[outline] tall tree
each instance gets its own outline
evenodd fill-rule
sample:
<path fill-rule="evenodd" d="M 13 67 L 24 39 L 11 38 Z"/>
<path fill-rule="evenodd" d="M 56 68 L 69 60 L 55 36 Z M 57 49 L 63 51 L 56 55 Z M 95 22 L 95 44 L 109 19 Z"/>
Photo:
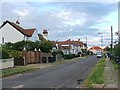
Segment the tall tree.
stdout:
<path fill-rule="evenodd" d="M 48 41 L 43 41 L 42 43 L 41 41 L 40 48 L 42 52 L 50 52 L 52 50 L 53 44 L 52 42 Z"/>

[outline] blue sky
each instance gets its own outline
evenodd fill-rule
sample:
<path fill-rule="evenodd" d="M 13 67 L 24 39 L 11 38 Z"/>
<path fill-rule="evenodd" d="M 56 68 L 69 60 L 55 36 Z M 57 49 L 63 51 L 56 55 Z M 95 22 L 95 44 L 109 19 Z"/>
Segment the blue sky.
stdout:
<path fill-rule="evenodd" d="M 15 1 L 17 2 L 13 2 L 10 0 L 9 2 L 5 0 L 6 1 L 2 2 L 2 19 L 0 23 L 2 24 L 3 21 L 9 20 L 14 22 L 16 21 L 18 16 L 19 16 L 20 26 L 24 27 L 25 28 L 36 28 L 39 33 L 42 33 L 43 28 L 44 29 L 48 29 L 49 35 L 49 40 L 58 40 L 60 41 L 70 39 L 74 40 L 81 39 L 81 41 L 85 42 L 85 39 L 87 36 L 88 40 L 88 45 L 91 46 L 96 45 L 100 45 L 100 41 L 101 37 L 100 34 L 97 33 L 100 32 L 103 34 L 103 45 L 109 45 L 110 43 L 110 27 L 113 26 L 113 31 L 114 33 L 118 31 L 118 4 L 117 0 L 116 2 L 111 1 L 111 2 L 86 2 L 57 2 L 51 1 L 53 2 L 47 2 L 47 0 L 44 0 L 44 2 L 37 2 L 39 1 L 34 2 L 26 1 L 25 3 L 25 0 L 21 2 L 20 0 Z M 115 34 L 114 36 L 114 40 L 116 40 L 117 36 Z"/>

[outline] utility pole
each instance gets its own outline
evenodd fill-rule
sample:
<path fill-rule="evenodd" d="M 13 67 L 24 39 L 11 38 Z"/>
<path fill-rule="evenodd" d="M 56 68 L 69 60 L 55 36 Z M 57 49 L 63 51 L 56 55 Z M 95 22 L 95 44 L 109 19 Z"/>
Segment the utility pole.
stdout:
<path fill-rule="evenodd" d="M 103 34 L 99 32 L 98 34 L 102 35 L 101 36 L 101 47 L 102 49 L 103 39 Z"/>
<path fill-rule="evenodd" d="M 86 38 L 86 50 L 87 48 L 87 36 Z"/>
<path fill-rule="evenodd" d="M 113 50 L 113 30 L 111 25 L 111 46 L 110 44 L 111 48 L 111 54 Z"/>

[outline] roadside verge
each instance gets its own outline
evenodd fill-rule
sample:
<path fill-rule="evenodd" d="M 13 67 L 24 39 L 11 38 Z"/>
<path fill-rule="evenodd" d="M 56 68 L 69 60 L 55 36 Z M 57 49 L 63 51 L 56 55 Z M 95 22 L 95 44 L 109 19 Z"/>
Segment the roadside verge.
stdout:
<path fill-rule="evenodd" d="M 98 63 L 91 73 L 88 77 L 84 82 L 82 86 L 82 88 L 118 88 L 118 71 L 116 71 L 112 62 L 113 61 L 107 60 L 109 59 L 102 58 Z"/>

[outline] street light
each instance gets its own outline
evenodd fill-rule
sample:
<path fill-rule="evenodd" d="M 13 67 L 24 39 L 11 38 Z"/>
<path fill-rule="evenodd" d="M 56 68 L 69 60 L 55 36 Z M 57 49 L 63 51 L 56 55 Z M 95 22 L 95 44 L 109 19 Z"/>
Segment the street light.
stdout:
<path fill-rule="evenodd" d="M 101 47 L 102 49 L 103 39 L 103 34 L 99 32 L 98 34 L 101 34 Z"/>

